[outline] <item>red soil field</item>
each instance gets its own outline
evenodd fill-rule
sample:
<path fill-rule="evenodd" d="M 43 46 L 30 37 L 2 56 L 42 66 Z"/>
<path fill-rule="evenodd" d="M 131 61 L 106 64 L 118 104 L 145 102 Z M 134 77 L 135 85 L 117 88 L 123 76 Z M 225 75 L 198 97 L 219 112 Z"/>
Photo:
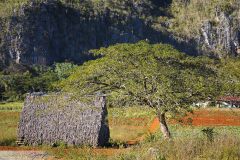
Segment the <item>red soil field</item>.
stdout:
<path fill-rule="evenodd" d="M 184 125 L 201 126 L 240 126 L 240 109 L 199 109 L 201 110 L 196 110 L 192 113 L 189 113 L 187 116 L 180 119 L 170 119 L 169 122 L 171 124 L 180 124 Z M 159 128 L 159 119 L 156 117 L 152 122 L 147 131 L 151 134 L 156 132 Z M 147 135 L 142 135 L 144 136 L 139 137 L 134 140 L 128 141 L 128 145 L 133 145 L 143 140 L 146 136 Z"/>
<path fill-rule="evenodd" d="M 202 126 L 240 126 L 240 109 L 200 109 L 202 110 L 197 110 L 192 113 L 194 114 L 189 114 L 185 117 L 181 119 L 180 118 L 181 123 L 185 125 Z M 170 120 L 170 123 L 178 123 L 177 120 Z"/>
<path fill-rule="evenodd" d="M 199 109 L 201 110 L 196 110 L 192 113 L 190 113 L 185 117 L 178 119 L 170 119 L 169 122 L 171 124 L 179 124 L 197 126 L 240 126 L 240 109 Z M 159 122 L 158 118 L 155 118 L 149 128 L 149 132 L 152 133 L 156 132 L 159 128 Z"/>

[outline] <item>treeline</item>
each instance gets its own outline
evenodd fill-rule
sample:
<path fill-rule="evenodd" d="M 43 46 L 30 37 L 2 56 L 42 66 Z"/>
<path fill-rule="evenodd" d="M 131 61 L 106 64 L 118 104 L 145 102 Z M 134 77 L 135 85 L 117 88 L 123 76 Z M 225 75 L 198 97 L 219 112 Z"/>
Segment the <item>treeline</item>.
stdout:
<path fill-rule="evenodd" d="M 12 73 L 0 72 L 0 101 L 16 101 L 23 100 L 25 96 L 26 93 L 33 92 L 46 92 L 57 91 L 56 85 L 58 81 L 62 80 L 68 77 L 73 71 L 76 66 L 77 65 L 75 65 L 71 63 L 57 63 L 52 66 L 53 67 L 49 67 L 37 66 L 33 67 L 27 71 L 20 73 Z"/>

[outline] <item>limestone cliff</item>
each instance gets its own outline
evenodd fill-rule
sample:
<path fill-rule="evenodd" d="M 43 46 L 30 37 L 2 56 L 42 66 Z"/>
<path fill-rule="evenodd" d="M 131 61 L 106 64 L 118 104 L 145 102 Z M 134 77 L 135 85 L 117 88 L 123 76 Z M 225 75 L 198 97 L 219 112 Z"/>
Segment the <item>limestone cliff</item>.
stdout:
<path fill-rule="evenodd" d="M 213 55 L 218 58 L 233 56 L 231 57 L 240 56 L 240 45 L 239 47 L 240 39 L 240 1 L 230 0 L 218 0 L 214 1 L 204 0 L 188 0 L 182 1 L 174 0 L 171 8 L 173 16 L 171 19 L 171 23 L 170 30 L 174 32 L 174 35 L 181 37 L 183 41 L 188 41 L 186 40 L 193 39 L 197 44 L 197 49 L 199 54 L 206 54 Z"/>
<path fill-rule="evenodd" d="M 31 2 L 23 6 L 10 17 L 5 24 L 4 33 L 1 37 L 2 41 L 0 48 L 2 57 L 8 57 L 8 60 L 27 65 L 38 64 L 44 65 L 51 64 L 56 61 L 63 61 L 68 60 L 80 63 L 92 57 L 88 54 L 88 50 L 111 45 L 112 44 L 126 42 L 135 42 L 146 37 L 148 31 L 146 23 L 135 15 L 130 15 L 126 16 L 111 12 L 107 9 L 101 12 L 96 13 L 90 12 L 86 13 L 73 7 L 64 5 L 58 1 L 47 1 L 42 3 L 35 2 Z"/>
<path fill-rule="evenodd" d="M 147 39 L 153 43 L 161 42 L 173 44 L 177 49 L 192 55 L 205 54 L 221 58 L 227 56 L 240 56 L 240 24 L 239 15 L 240 3 L 224 2 L 224 4 L 233 5 L 228 8 L 220 5 L 221 0 L 217 0 L 213 4 L 206 0 L 201 1 L 195 0 L 182 1 L 174 0 L 162 1 L 164 0 L 101 0 L 97 1 L 93 0 L 82 0 L 75 4 L 70 3 L 66 0 L 28 0 L 30 1 L 14 10 L 10 16 L 6 17 L 0 17 L 0 69 L 12 63 L 16 63 L 26 65 L 35 65 L 33 64 L 47 65 L 68 60 L 80 63 L 92 58 L 88 50 L 104 47 L 118 43 L 133 43 L 138 41 Z M 222 9 L 215 11 L 218 7 L 228 9 Z M 204 13 L 209 10 L 209 13 Z"/>
<path fill-rule="evenodd" d="M 204 47 L 204 49 L 214 52 L 221 58 L 221 57 L 226 56 L 226 54 L 234 56 L 239 56 L 240 54 L 240 44 L 239 46 L 240 40 L 240 20 L 236 22 L 239 23 L 234 25 L 233 26 L 234 21 L 230 17 L 223 13 L 220 14 L 220 15 L 216 17 L 217 23 L 217 24 L 210 21 L 205 21 L 202 26 L 201 31 L 201 36 L 199 40 L 200 46 Z"/>

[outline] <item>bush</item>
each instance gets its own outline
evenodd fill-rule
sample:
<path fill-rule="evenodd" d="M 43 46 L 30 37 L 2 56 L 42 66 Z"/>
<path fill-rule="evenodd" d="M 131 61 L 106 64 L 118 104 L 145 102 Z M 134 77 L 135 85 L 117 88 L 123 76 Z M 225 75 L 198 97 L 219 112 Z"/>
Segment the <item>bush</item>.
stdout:
<path fill-rule="evenodd" d="M 30 69 L 30 70 L 23 73 L 0 73 L 0 101 L 16 101 L 21 100 L 24 98 L 26 93 L 31 92 L 43 92 L 56 91 L 55 82 L 62 80 L 68 77 L 73 71 L 76 66 L 70 63 L 58 63 L 53 67 L 47 67 L 35 66 Z"/>
<path fill-rule="evenodd" d="M 201 134 L 201 130 L 197 129 L 198 135 L 194 135 L 194 133 L 189 133 L 189 136 L 183 135 L 180 137 L 176 137 L 172 140 L 157 140 L 153 139 L 153 141 L 148 141 L 130 149 L 127 152 L 115 157 L 114 159 L 129 159 L 133 160 L 140 159 L 138 160 L 151 159 L 153 160 L 158 159 L 165 160 L 163 159 L 172 160 L 177 160 L 175 159 L 183 160 L 206 159 L 212 159 L 216 160 L 225 159 L 240 159 L 240 139 L 239 135 L 232 133 L 227 135 L 221 131 L 217 134 L 211 143 Z"/>

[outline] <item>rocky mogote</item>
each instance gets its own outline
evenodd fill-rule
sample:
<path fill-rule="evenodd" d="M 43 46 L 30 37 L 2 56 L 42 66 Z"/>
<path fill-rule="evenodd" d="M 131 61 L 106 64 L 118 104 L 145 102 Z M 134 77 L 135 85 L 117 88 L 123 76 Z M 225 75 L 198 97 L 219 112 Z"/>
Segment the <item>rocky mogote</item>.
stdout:
<path fill-rule="evenodd" d="M 107 113 L 106 102 L 105 97 L 95 97 L 92 102 L 86 102 L 82 103 L 77 100 L 73 100 L 68 96 L 51 95 L 47 95 L 40 93 L 34 93 L 28 95 L 25 102 L 23 110 L 21 115 L 18 132 L 18 137 L 22 142 L 23 144 L 32 145 L 39 145 L 44 144 L 51 145 L 59 143 L 64 143 L 64 144 L 77 146 L 82 145 L 89 145 L 94 147 L 99 146 L 104 146 L 108 143 L 110 135 L 109 130 L 107 119 Z"/>

